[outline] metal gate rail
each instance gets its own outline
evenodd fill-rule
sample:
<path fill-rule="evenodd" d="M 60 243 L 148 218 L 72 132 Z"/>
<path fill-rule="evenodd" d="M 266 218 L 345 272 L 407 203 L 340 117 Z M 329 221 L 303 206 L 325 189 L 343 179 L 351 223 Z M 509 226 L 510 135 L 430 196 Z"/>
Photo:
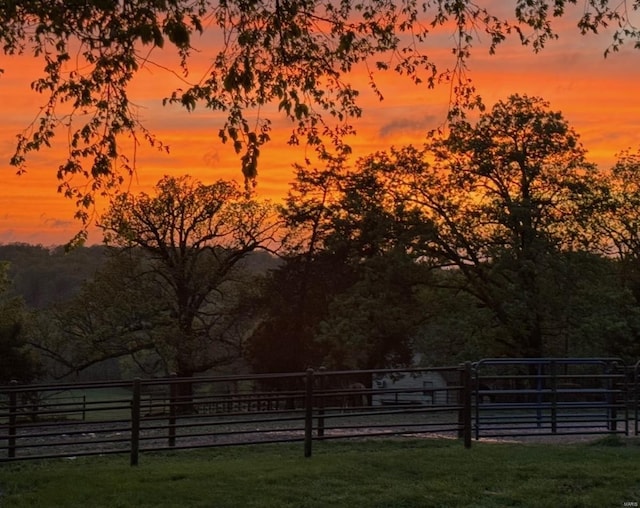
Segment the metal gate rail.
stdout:
<path fill-rule="evenodd" d="M 627 377 L 627 370 L 623 360 L 616 358 L 595 358 L 577 359 L 555 358 L 536 358 L 532 359 L 484 359 L 474 364 L 474 431 L 476 439 L 486 437 L 595 434 L 629 434 L 629 406 L 633 399 Z M 638 423 L 636 402 L 636 434 Z M 636 384 L 639 367 L 636 363 Z"/>
<path fill-rule="evenodd" d="M 633 394 L 632 401 L 634 409 L 634 435 L 638 436 L 639 432 L 640 406 L 640 359 L 633 368 Z"/>

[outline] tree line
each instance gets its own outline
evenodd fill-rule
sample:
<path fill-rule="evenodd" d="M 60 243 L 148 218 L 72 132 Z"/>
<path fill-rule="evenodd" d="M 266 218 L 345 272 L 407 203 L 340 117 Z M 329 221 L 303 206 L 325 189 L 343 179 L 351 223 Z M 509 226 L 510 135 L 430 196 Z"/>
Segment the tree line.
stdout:
<path fill-rule="evenodd" d="M 273 204 L 252 198 L 233 182 L 202 183 L 187 176 L 165 176 L 152 194 L 120 194 L 99 221 L 105 240 L 92 275 L 72 293 L 43 305 L 24 306 L 4 281 L 1 334 L 3 358 L 13 358 L 3 368 L 3 378 L 65 377 L 109 363 L 127 374 L 191 376 L 230 366 L 261 372 L 291 371 L 323 365 L 334 369 L 387 367 L 411 364 L 417 357 L 429 364 L 443 364 L 484 357 L 617 356 L 635 360 L 640 354 L 640 216 L 640 154 L 624 150 L 613 167 L 603 171 L 588 161 L 588 153 L 565 118 L 541 98 L 513 95 L 480 115 L 475 123 L 463 117 L 451 123 L 447 132 L 433 133 L 423 145 L 395 147 L 363 157 L 352 167 L 341 157 L 330 158 L 323 166 L 299 165 L 284 204 Z"/>

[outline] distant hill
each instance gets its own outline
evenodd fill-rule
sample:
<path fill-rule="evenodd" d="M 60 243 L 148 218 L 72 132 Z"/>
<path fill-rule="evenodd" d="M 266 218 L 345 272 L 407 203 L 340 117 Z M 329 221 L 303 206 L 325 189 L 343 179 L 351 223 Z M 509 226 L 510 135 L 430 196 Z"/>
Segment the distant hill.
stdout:
<path fill-rule="evenodd" d="M 106 260 L 107 247 L 103 246 L 80 247 L 66 253 L 63 246 L 50 248 L 39 245 L 19 244 L 0 245 L 0 262 L 9 262 L 9 276 L 13 284 L 13 292 L 23 297 L 27 306 L 34 309 L 45 308 L 57 301 L 63 301 L 74 295 L 79 289 L 84 281 L 92 279 Z"/>
<path fill-rule="evenodd" d="M 65 253 L 64 247 L 47 248 L 42 246 L 19 243 L 0 245 L 0 262 L 9 262 L 9 276 L 13 284 L 13 293 L 23 297 L 27 306 L 32 309 L 40 309 L 48 307 L 53 303 L 69 299 L 79 290 L 83 282 L 91 280 L 106 261 L 109 248 L 101 245 L 77 248 Z M 259 251 L 250 254 L 244 261 L 244 266 L 257 273 L 264 273 L 279 266 L 279 259 L 267 252 Z"/>

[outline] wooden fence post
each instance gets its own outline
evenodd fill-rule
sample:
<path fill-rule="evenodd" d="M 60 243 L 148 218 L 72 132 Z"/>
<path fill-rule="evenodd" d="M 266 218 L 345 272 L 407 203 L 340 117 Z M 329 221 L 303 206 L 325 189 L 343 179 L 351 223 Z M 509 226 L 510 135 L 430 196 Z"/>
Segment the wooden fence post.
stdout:
<path fill-rule="evenodd" d="M 305 382 L 306 380 L 305 403 L 305 413 L 304 444 L 304 457 L 311 457 L 312 453 L 312 441 L 313 419 L 313 393 L 314 371 L 313 369 L 309 368 L 306 372 Z"/>
<path fill-rule="evenodd" d="M 140 427 L 141 405 L 141 383 L 140 378 L 135 378 L 133 382 L 133 390 L 131 408 L 131 439 L 130 462 L 131 466 L 137 466 L 139 457 L 139 445 Z"/>

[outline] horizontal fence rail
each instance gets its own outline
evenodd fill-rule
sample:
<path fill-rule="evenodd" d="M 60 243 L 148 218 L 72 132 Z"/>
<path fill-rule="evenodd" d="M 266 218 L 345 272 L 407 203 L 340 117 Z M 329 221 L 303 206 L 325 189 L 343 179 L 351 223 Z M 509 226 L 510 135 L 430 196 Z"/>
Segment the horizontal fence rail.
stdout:
<path fill-rule="evenodd" d="M 427 436 L 460 438 L 468 448 L 474 439 L 536 435 L 593 434 L 638 434 L 638 411 L 640 362 L 629 369 L 618 359 L 544 359 L 522 360 L 487 359 L 452 367 L 347 371 L 310 370 L 299 373 L 181 378 L 85 383 L 23 385 L 13 384 L 0 387 L 0 461 L 69 457 L 102 454 L 129 454 L 132 465 L 136 465 L 142 452 L 265 443 L 302 442 L 305 456 L 311 456 L 313 441 L 383 436 Z"/>
<path fill-rule="evenodd" d="M 629 370 L 620 359 L 560 359 L 486 359 L 475 363 L 474 384 L 475 404 L 474 431 L 476 439 L 515 436 L 598 434 L 629 434 L 629 411 L 637 398 L 633 392 L 633 384 L 629 380 Z"/>

